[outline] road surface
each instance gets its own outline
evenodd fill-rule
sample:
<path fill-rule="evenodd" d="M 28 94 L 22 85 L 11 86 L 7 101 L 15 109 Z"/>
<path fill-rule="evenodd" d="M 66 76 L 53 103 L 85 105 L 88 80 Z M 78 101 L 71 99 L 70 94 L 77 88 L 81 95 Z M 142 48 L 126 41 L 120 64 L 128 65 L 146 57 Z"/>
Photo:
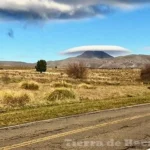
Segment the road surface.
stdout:
<path fill-rule="evenodd" d="M 84 114 L 61 118 L 49 120 L 26 124 L 19 126 L 14 126 L 0 129 L 0 150 L 12 150 L 10 149 L 19 150 L 98 150 L 146 150 L 150 148 L 150 104 L 146 104 L 148 105 L 143 105 L 132 107 L 125 108 L 121 109 L 109 110 Z"/>

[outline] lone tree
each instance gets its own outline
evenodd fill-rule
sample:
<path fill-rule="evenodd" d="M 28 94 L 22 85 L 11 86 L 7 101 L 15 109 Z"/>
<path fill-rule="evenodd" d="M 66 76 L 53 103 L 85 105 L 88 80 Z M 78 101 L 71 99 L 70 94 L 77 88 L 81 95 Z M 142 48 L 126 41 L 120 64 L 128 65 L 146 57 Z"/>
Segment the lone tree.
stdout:
<path fill-rule="evenodd" d="M 35 66 L 37 72 L 43 73 L 41 72 L 46 72 L 47 68 L 47 62 L 44 60 L 40 60 L 36 63 L 38 64 Z"/>

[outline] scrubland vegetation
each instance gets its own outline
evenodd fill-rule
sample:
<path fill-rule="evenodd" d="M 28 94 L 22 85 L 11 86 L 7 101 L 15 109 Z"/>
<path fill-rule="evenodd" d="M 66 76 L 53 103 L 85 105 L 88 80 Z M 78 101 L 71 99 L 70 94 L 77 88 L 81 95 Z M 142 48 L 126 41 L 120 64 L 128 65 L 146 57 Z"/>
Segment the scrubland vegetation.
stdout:
<path fill-rule="evenodd" d="M 76 79 L 85 79 L 86 78 L 88 73 L 87 68 L 86 68 L 84 63 L 82 62 L 78 62 L 80 63 L 72 63 L 68 64 L 67 69 L 66 67 L 66 72 L 69 78 L 70 77 Z"/>
<path fill-rule="evenodd" d="M 141 79 L 146 82 L 150 82 L 150 65 L 149 64 L 145 66 L 141 71 Z"/>
<path fill-rule="evenodd" d="M 21 83 L 21 87 L 22 89 L 31 90 L 38 90 L 39 88 L 39 87 L 38 83 L 32 81 L 28 82 L 26 81 Z"/>
<path fill-rule="evenodd" d="M 0 70 L 0 127 L 5 126 L 18 124 L 32 121 L 41 120 L 62 116 L 75 114 L 87 112 L 112 108 L 116 108 L 124 106 L 137 104 L 148 103 L 150 102 L 150 93 L 149 84 L 144 84 L 143 78 L 141 79 L 141 69 L 114 69 L 110 70 L 104 69 L 86 69 L 86 74 L 80 78 L 75 77 L 71 76 L 68 77 L 68 72 L 65 70 L 55 68 L 57 69 L 48 69 L 47 72 L 41 74 L 32 69 L 28 70 Z"/>

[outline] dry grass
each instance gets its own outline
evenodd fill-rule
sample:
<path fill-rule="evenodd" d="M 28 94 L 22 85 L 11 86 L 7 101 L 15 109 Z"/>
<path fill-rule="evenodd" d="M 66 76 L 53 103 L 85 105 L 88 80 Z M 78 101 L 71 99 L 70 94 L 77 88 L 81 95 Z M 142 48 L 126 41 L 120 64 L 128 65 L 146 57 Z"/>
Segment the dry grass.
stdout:
<path fill-rule="evenodd" d="M 39 88 L 39 87 L 38 83 L 31 81 L 30 82 L 28 81 L 29 82 L 25 81 L 21 83 L 21 87 L 22 89 L 31 90 L 38 90 Z"/>
<path fill-rule="evenodd" d="M 6 91 L 2 91 L 0 94 L 0 99 L 1 103 L 5 106 L 3 107 L 22 107 L 26 105 L 31 99 L 29 94 L 23 92 L 19 92 L 18 94 L 18 92 Z"/>
<path fill-rule="evenodd" d="M 52 101 L 63 100 L 69 99 L 69 100 L 73 99 L 77 98 L 76 97 L 75 93 L 71 90 L 65 89 L 66 88 L 62 88 L 60 89 L 55 89 L 52 93 L 51 92 L 47 98 L 48 101 Z"/>
<path fill-rule="evenodd" d="M 91 85 L 84 83 L 82 83 L 78 85 L 78 88 L 85 89 L 96 89 L 96 86 Z"/>
<path fill-rule="evenodd" d="M 150 103 L 150 94 L 149 96 L 145 95 L 146 96 L 139 97 L 121 98 L 113 99 L 109 99 L 93 101 L 87 99 L 86 101 L 73 103 L 50 106 L 46 106 L 42 107 L 25 109 L 13 111 L 9 111 L 6 113 L 1 113 L 0 116 L 0 127 L 25 123 L 34 121 L 50 119 L 51 118 L 53 118 L 65 116 L 78 114 L 93 111 L 95 111 L 107 109 L 116 108 L 135 105 L 138 104 Z"/>
<path fill-rule="evenodd" d="M 11 82 L 11 78 L 7 75 L 9 74 L 3 74 L 0 79 L 4 84 L 7 84 Z"/>
<path fill-rule="evenodd" d="M 60 81 L 58 82 L 54 82 L 50 85 L 55 88 L 63 87 L 68 88 L 72 88 L 73 86 L 73 85 L 64 81 Z"/>
<path fill-rule="evenodd" d="M 88 70 L 88 77 L 85 79 L 78 79 L 68 78 L 68 77 L 64 70 L 55 69 L 51 69 L 47 72 L 42 74 L 38 73 L 33 70 L 0 70 L 0 80 L 1 78 L 0 87 L 0 112 L 4 111 L 3 115 L 4 115 L 11 111 L 14 111 L 14 109 L 21 109 L 22 112 L 25 111 L 24 108 L 29 109 L 27 108 L 37 109 L 31 115 L 29 120 L 33 121 L 32 117 L 34 118 L 32 115 L 41 116 L 37 119 L 45 119 L 52 116 L 47 114 L 47 117 L 43 117 L 40 113 L 45 107 L 49 110 L 55 106 L 61 110 L 62 115 L 71 114 L 71 106 L 74 113 L 79 112 L 84 112 L 83 108 L 87 111 L 94 111 L 99 105 L 98 109 L 100 109 L 100 105 L 106 104 L 106 107 L 103 107 L 104 109 L 114 107 L 114 105 L 120 106 L 125 105 L 130 105 L 133 98 L 136 104 L 148 101 L 147 96 L 149 99 L 150 95 L 149 85 L 144 85 L 140 78 L 141 70 L 137 69 L 108 70 L 104 69 L 98 69 Z M 7 78 L 3 80 L 3 77 L 7 75 L 12 81 L 7 84 Z M 121 101 L 121 104 L 116 104 L 113 100 L 117 101 L 121 99 L 125 99 L 125 101 Z M 59 113 L 59 110 L 55 110 L 55 114 L 53 117 L 57 116 L 57 113 Z M 145 97 L 143 101 L 139 99 L 135 100 L 140 97 Z M 111 103 L 107 103 L 108 100 L 112 100 Z M 7 122 L 3 123 L 7 125 Z M 53 114 L 53 111 L 50 112 Z M 21 84 L 19 83 L 21 80 Z M 80 105 L 82 102 L 82 106 Z M 75 108 L 72 107 L 76 107 L 76 111 Z M 126 102 L 126 104 L 123 103 Z M 65 113 L 62 112 L 65 111 Z"/>
<path fill-rule="evenodd" d="M 109 70 L 104 69 L 100 69 L 88 70 L 89 74 L 87 79 L 74 79 L 68 78 L 66 74 L 65 75 L 65 70 L 53 69 L 52 69 L 47 72 L 42 74 L 38 73 L 33 70 L 0 70 L 0 75 L 1 77 L 6 74 L 12 79 L 16 78 L 17 79 L 21 79 L 25 81 L 30 81 L 34 83 L 29 86 L 28 82 L 25 82 L 25 83 L 21 89 L 17 82 L 12 82 L 9 84 L 5 84 L 5 87 L 2 82 L 1 84 L 0 82 L 0 89 L 2 90 L 6 90 L 17 91 L 18 93 L 25 89 L 29 89 L 28 92 L 30 91 L 33 95 L 34 106 L 35 105 L 45 105 L 45 96 L 55 90 L 55 88 L 69 88 L 74 89 L 74 90 L 78 97 L 93 99 L 101 99 L 110 98 L 125 97 L 132 96 L 130 95 L 136 96 L 140 95 L 141 96 L 145 94 L 150 94 L 150 90 L 145 85 L 144 86 L 140 80 L 140 75 L 141 71 L 137 69 Z M 40 86 L 39 90 L 32 90 L 38 88 L 38 86 Z M 40 83 L 41 84 L 36 83 L 37 79 Z M 34 85 L 38 85 L 37 84 L 39 85 L 34 88 Z M 62 71 L 63 72 L 63 76 L 61 76 Z"/>
<path fill-rule="evenodd" d="M 119 98 L 126 97 L 130 96 L 135 97 L 147 95 L 150 95 L 150 90 L 146 88 L 148 87 L 146 86 L 137 86 L 133 85 L 127 86 L 107 86 L 103 85 L 98 87 L 97 88 L 92 90 L 90 89 L 86 89 L 86 90 L 81 88 L 76 91 L 81 98 L 82 96 L 82 99 L 88 99 L 86 98 L 94 100 L 101 99 L 101 100 L 104 99 L 108 99 Z"/>

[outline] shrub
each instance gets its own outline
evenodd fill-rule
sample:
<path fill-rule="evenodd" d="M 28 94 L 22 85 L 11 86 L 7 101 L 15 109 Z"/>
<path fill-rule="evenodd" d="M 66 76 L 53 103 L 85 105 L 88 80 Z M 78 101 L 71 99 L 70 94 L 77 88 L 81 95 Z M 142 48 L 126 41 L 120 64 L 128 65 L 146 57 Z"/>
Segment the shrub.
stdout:
<path fill-rule="evenodd" d="M 30 82 L 25 82 L 21 83 L 21 87 L 22 89 L 31 90 L 38 90 L 39 88 L 39 87 L 38 83 L 32 81 Z"/>
<path fill-rule="evenodd" d="M 79 88 L 88 89 L 96 89 L 96 87 L 88 84 L 82 83 L 78 85 Z"/>
<path fill-rule="evenodd" d="M 47 100 L 50 101 L 62 100 L 71 99 L 75 99 L 76 97 L 76 96 L 73 91 L 66 89 L 56 89 L 48 96 Z"/>
<path fill-rule="evenodd" d="M 141 71 L 141 79 L 143 80 L 150 81 L 150 64 L 146 65 Z"/>
<path fill-rule="evenodd" d="M 11 82 L 11 78 L 6 74 L 5 74 L 1 76 L 1 81 L 6 84 L 10 83 Z"/>
<path fill-rule="evenodd" d="M 68 83 L 64 81 L 60 82 L 54 82 L 50 85 L 53 87 L 59 87 L 72 88 L 73 87 L 72 84 Z"/>
<path fill-rule="evenodd" d="M 66 72 L 69 77 L 77 79 L 82 79 L 86 78 L 88 73 L 87 70 L 86 65 L 85 67 L 84 63 L 80 62 L 78 63 L 74 63 L 68 64 L 67 69 L 66 67 Z"/>
<path fill-rule="evenodd" d="M 46 72 L 47 68 L 47 62 L 44 60 L 40 60 L 36 63 L 38 64 L 35 66 L 37 72 L 43 73 L 41 72 Z"/>
<path fill-rule="evenodd" d="M 5 92 L 3 95 L 2 102 L 4 105 L 12 107 L 22 107 L 26 105 L 30 100 L 30 96 L 26 93 L 19 93 L 9 92 Z"/>

